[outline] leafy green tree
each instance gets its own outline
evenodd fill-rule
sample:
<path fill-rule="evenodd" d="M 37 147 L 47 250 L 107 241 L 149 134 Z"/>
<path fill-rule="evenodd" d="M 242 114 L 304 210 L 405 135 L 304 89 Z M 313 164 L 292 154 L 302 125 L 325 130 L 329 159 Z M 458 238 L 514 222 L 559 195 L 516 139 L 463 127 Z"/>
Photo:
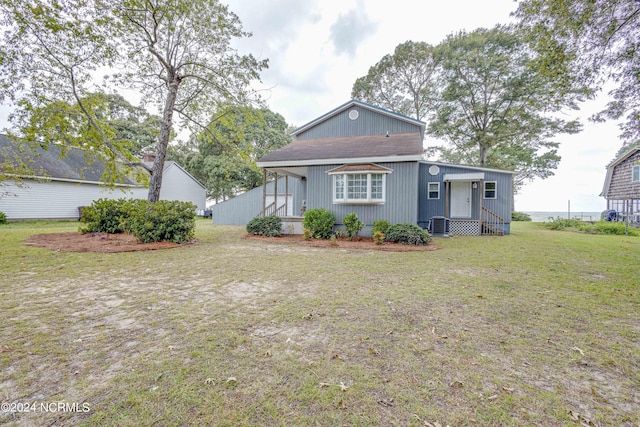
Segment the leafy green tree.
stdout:
<path fill-rule="evenodd" d="M 352 88 L 352 97 L 396 112 L 422 120 L 429 111 L 435 97 L 435 80 L 437 68 L 432 53 L 433 47 L 427 43 L 408 41 L 397 46 L 393 55 L 386 55 L 375 65 L 370 68 L 366 76 L 358 78 Z"/>
<path fill-rule="evenodd" d="M 540 53 L 539 68 L 544 74 L 553 79 L 561 90 L 578 90 L 585 94 L 594 94 L 607 80 L 616 86 L 610 93 L 613 99 L 604 110 L 594 116 L 594 120 L 625 119 L 621 126 L 623 139 L 629 144 L 640 139 L 640 55 L 638 51 L 640 35 L 640 3 L 636 0 L 525 0 L 520 2 L 515 14 L 527 32 L 530 43 Z"/>
<path fill-rule="evenodd" d="M 261 169 L 256 166 L 256 160 L 270 152 L 291 142 L 289 129 L 284 118 L 268 109 L 248 106 L 234 106 L 230 105 L 215 114 L 206 129 L 194 135 L 177 156 L 188 171 L 208 188 L 208 197 L 224 200 L 261 185 L 264 178 Z"/>
<path fill-rule="evenodd" d="M 151 202 L 158 200 L 162 181 L 162 173 L 176 112 L 190 126 L 201 127 L 211 111 L 223 102 L 246 103 L 251 99 L 249 85 L 268 64 L 251 56 L 239 56 L 231 46 L 232 39 L 251 35 L 244 31 L 237 16 L 217 0 L 116 0 L 112 1 L 92 0 L 0 0 L 0 22 L 5 29 L 0 50 L 0 99 L 14 102 L 18 110 L 10 117 L 19 130 L 36 121 L 43 125 L 16 136 L 41 142 L 47 140 L 82 141 L 83 145 L 104 153 L 115 165 L 116 161 L 137 164 L 128 150 L 114 139 L 115 130 L 102 122 L 97 111 L 102 104 L 89 94 L 96 92 L 96 70 L 120 68 L 120 72 L 105 80 L 107 85 L 118 85 L 139 91 L 145 105 L 156 105 L 162 112 L 148 197 Z M 68 129 L 80 129 L 82 134 L 65 134 Z"/>
<path fill-rule="evenodd" d="M 557 153 L 558 143 L 551 141 L 552 137 L 560 133 L 574 133 L 580 131 L 580 125 L 575 121 L 565 121 L 556 115 L 564 106 L 574 106 L 539 74 L 531 65 L 535 59 L 533 52 L 527 48 L 519 34 L 510 27 L 500 26 L 492 29 L 479 29 L 470 33 L 462 32 L 447 37 L 435 50 L 434 54 L 440 69 L 440 94 L 428 130 L 432 136 L 445 139 L 450 145 L 441 149 L 442 156 L 447 160 L 485 167 L 493 167 L 517 171 L 516 188 L 526 180 L 551 176 L 560 159 Z"/>

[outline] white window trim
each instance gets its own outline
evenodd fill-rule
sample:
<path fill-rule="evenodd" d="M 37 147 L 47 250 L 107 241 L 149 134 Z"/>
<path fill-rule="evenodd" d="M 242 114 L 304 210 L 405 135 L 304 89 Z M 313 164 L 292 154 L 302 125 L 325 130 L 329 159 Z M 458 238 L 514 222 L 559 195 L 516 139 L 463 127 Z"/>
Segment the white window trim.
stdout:
<path fill-rule="evenodd" d="M 383 171 L 377 172 L 371 172 L 365 171 L 361 172 L 353 171 L 352 172 L 346 173 L 333 174 L 332 184 L 333 202 L 335 204 L 384 204 L 386 200 L 386 176 L 388 172 Z M 348 199 L 348 175 L 362 175 L 367 174 L 367 195 L 366 199 Z M 382 175 L 382 199 L 372 199 L 372 175 Z M 342 176 L 344 184 L 343 197 L 341 200 L 336 197 L 336 186 L 337 176 Z"/>
<path fill-rule="evenodd" d="M 484 181 L 483 188 L 483 198 L 493 200 L 497 199 L 497 181 Z M 487 184 L 490 184 L 488 183 L 493 183 L 495 187 L 494 189 L 487 190 Z M 493 191 L 495 196 L 491 197 L 487 197 L 487 191 Z"/>
<path fill-rule="evenodd" d="M 439 200 L 440 198 L 440 182 L 428 182 L 427 185 L 427 199 L 430 200 Z M 432 192 L 430 189 L 430 186 L 434 184 L 435 184 L 437 188 L 438 189 L 433 191 L 434 192 L 437 192 L 437 197 L 430 197 L 430 193 Z"/>
<path fill-rule="evenodd" d="M 633 165 L 632 168 L 632 182 L 640 182 L 640 165 Z"/>

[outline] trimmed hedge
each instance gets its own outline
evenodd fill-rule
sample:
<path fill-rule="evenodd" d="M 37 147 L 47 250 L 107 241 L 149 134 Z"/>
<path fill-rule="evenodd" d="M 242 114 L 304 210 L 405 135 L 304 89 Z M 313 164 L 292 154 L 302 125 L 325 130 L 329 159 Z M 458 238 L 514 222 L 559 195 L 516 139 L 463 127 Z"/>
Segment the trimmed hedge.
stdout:
<path fill-rule="evenodd" d="M 378 220 L 374 221 L 372 228 L 372 234 L 374 234 L 379 231 L 380 232 L 384 235 L 386 235 L 389 227 L 390 225 L 389 221 L 382 219 L 383 220 Z"/>
<path fill-rule="evenodd" d="M 353 237 L 357 236 L 362 229 L 365 225 L 363 222 L 359 221 L 357 214 L 351 213 L 344 216 L 343 223 L 347 231 L 348 240 L 352 240 Z"/>
<path fill-rule="evenodd" d="M 125 232 L 125 221 L 138 206 L 146 205 L 146 200 L 136 199 L 101 199 L 96 200 L 89 206 L 83 208 L 80 222 L 86 225 L 80 227 L 80 231 L 84 233 L 100 232 L 116 234 Z"/>
<path fill-rule="evenodd" d="M 173 201 L 159 201 L 155 203 L 149 203 L 145 200 L 135 199 L 118 199 L 114 200 L 106 199 L 100 199 L 93 202 L 91 206 L 84 207 L 80 221 L 84 224 L 79 230 L 84 233 L 98 232 L 111 233 L 120 233 L 127 232 L 132 234 L 143 243 L 166 241 L 178 243 L 183 243 L 189 241 L 194 237 L 195 229 L 195 205 L 189 202 Z"/>
<path fill-rule="evenodd" d="M 246 229 L 248 233 L 252 234 L 272 237 L 273 236 L 280 236 L 282 227 L 282 221 L 280 217 L 276 216 L 267 216 L 263 217 L 258 217 L 254 218 L 247 224 Z"/>
<path fill-rule="evenodd" d="M 125 221 L 125 229 L 136 237 L 143 243 L 147 243 L 163 241 L 178 243 L 184 243 L 192 240 L 195 234 L 195 230 L 196 206 L 190 202 L 172 201 L 162 200 L 154 203 L 138 204 L 130 215 Z"/>
<path fill-rule="evenodd" d="M 322 208 L 318 208 L 314 209 L 306 210 L 303 222 L 303 227 L 308 230 L 314 238 L 318 238 L 327 239 L 331 237 L 335 220 L 334 214 L 329 210 Z"/>
<path fill-rule="evenodd" d="M 389 226 L 384 238 L 388 241 L 405 244 L 418 245 L 425 245 L 430 241 L 430 237 L 427 232 L 415 224 L 407 223 L 402 223 L 400 224 L 394 224 Z"/>

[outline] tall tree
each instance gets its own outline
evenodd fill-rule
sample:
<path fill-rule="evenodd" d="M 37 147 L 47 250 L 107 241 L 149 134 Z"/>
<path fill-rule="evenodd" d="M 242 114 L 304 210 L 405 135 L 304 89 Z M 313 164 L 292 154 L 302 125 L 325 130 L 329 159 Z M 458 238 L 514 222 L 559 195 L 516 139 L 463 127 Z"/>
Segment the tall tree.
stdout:
<path fill-rule="evenodd" d="M 443 149 L 442 153 L 446 160 L 455 160 L 478 166 L 504 168 L 518 172 L 516 185 L 522 184 L 525 180 L 552 175 L 560 159 L 557 153 L 558 144 L 550 139 L 560 133 L 575 133 L 581 129 L 577 121 L 565 121 L 555 114 L 567 105 L 567 98 L 558 93 L 532 66 L 535 56 L 511 27 L 499 26 L 492 29 L 479 29 L 470 33 L 462 32 L 448 37 L 436 48 L 435 55 L 440 67 L 440 98 L 436 105 L 428 130 L 432 136 L 445 139 L 452 147 Z"/>
<path fill-rule="evenodd" d="M 555 80 L 559 87 L 578 89 L 594 94 L 607 80 L 616 86 L 610 93 L 613 99 L 604 110 L 594 116 L 596 120 L 623 119 L 621 136 L 628 144 L 640 139 L 640 2 L 636 0 L 522 0 L 515 13 L 528 33 L 530 43 L 540 54 L 539 70 Z"/>
<path fill-rule="evenodd" d="M 231 47 L 232 39 L 251 35 L 243 31 L 238 17 L 217 0 L 27 0 L 20 2 L 12 0 L 0 0 L 1 19 L 6 29 L 0 51 L 0 95 L 15 102 L 18 110 L 12 117 L 18 125 L 28 123 L 32 115 L 51 110 L 46 107 L 60 101 L 73 105 L 81 114 L 73 119 L 83 121 L 83 142 L 106 152 L 113 160 L 135 163 L 125 148 L 113 141 L 111 133 L 101 125 L 92 104 L 86 102 L 88 92 L 95 91 L 97 68 L 120 66 L 122 71 L 106 82 L 138 90 L 146 105 L 156 104 L 162 113 L 148 197 L 149 201 L 158 201 L 162 180 L 162 172 L 176 112 L 192 126 L 201 126 L 211 110 L 216 110 L 220 102 L 248 102 L 250 83 L 268 63 L 249 56 L 240 56 Z"/>
<path fill-rule="evenodd" d="M 386 55 L 376 64 L 370 68 L 366 76 L 358 78 L 352 88 L 352 97 L 421 120 L 426 116 L 434 100 L 436 66 L 432 54 L 432 46 L 423 42 L 408 41 L 397 46 L 393 55 Z"/>
<path fill-rule="evenodd" d="M 228 199 L 242 192 L 247 191 L 262 184 L 263 175 L 254 162 L 266 154 L 291 142 L 291 137 L 285 119 L 280 115 L 266 108 L 257 108 L 249 106 L 229 106 L 215 113 L 207 130 L 195 134 L 188 143 L 188 147 L 180 153 L 174 152 L 190 173 L 204 183 L 209 192 L 208 196 L 218 200 Z"/>

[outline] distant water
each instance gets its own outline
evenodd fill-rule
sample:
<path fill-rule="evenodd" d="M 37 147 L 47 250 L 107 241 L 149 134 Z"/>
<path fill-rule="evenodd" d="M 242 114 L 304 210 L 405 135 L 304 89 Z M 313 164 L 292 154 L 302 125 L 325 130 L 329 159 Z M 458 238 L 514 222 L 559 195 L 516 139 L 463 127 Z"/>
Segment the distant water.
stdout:
<path fill-rule="evenodd" d="M 524 212 L 531 216 L 533 222 L 547 222 L 558 217 L 564 219 L 569 218 L 569 212 L 566 211 L 562 212 L 553 212 L 531 211 Z M 570 212 L 570 218 L 575 219 L 579 219 L 585 221 L 596 221 L 600 220 L 601 212 L 582 212 L 579 211 L 575 212 Z"/>

